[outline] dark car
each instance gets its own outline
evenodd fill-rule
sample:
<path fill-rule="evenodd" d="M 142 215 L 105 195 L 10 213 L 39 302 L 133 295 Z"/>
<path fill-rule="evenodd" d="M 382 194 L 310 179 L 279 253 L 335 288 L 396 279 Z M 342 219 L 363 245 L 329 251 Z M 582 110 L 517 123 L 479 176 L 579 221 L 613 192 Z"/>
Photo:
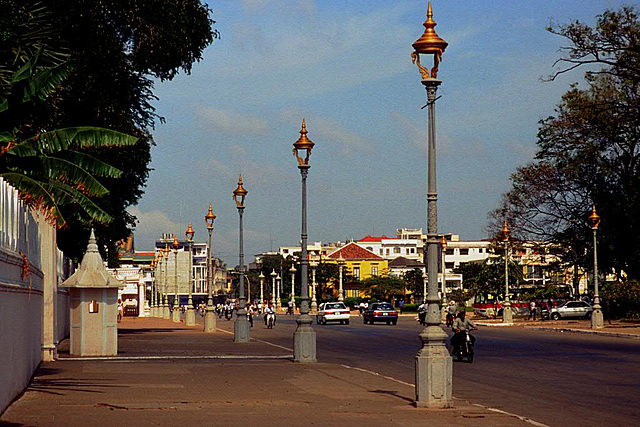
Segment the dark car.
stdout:
<path fill-rule="evenodd" d="M 398 313 L 393 307 L 390 303 L 372 303 L 363 313 L 363 320 L 364 324 L 371 323 L 369 324 L 374 324 L 374 322 L 384 322 L 388 324 L 396 324 L 398 319 Z"/>

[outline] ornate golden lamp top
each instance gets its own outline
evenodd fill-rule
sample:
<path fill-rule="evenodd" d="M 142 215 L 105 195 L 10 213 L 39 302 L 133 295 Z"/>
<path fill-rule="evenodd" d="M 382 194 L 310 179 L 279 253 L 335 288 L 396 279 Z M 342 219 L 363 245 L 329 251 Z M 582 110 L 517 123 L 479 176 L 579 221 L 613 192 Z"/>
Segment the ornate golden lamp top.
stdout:
<path fill-rule="evenodd" d="M 309 158 L 311 151 L 315 144 L 307 137 L 307 133 L 305 120 L 303 118 L 302 124 L 302 128 L 300 132 L 300 138 L 292 145 L 294 146 L 293 153 L 297 160 L 300 166 L 308 166 Z"/>
<path fill-rule="evenodd" d="M 593 205 L 592 214 L 589 218 L 591 220 L 592 224 L 592 229 L 597 230 L 599 226 L 600 221 L 600 217 L 601 216 L 597 215 L 595 205 Z"/>
<path fill-rule="evenodd" d="M 163 250 L 165 258 L 168 258 L 168 254 L 170 251 L 170 249 L 168 247 L 168 243 L 165 243 L 165 248 Z"/>
<path fill-rule="evenodd" d="M 444 235 L 443 235 L 440 244 L 441 242 L 441 245 L 443 249 L 447 247 L 447 241 Z"/>
<path fill-rule="evenodd" d="M 177 236 L 174 235 L 174 240 L 172 244 L 173 252 L 176 253 L 177 253 L 179 247 L 179 243 L 177 239 Z"/>
<path fill-rule="evenodd" d="M 186 236 L 188 241 L 191 242 L 195 233 L 192 227 L 192 225 L 190 221 L 188 224 L 188 228 L 185 233 Z"/>
<path fill-rule="evenodd" d="M 503 230 L 502 228 L 503 239 L 506 243 L 509 239 L 510 235 L 510 230 L 508 229 L 506 220 L 505 219 Z"/>
<path fill-rule="evenodd" d="M 212 210 L 212 203 L 210 203 L 209 211 L 208 212 L 205 217 L 205 222 L 206 220 L 208 230 L 212 230 L 214 221 L 216 217 Z"/>
<path fill-rule="evenodd" d="M 431 78 L 437 79 L 438 65 L 442 58 L 442 54 L 448 45 L 446 41 L 437 35 L 434 28 L 437 24 L 433 19 L 433 14 L 430 0 L 428 2 L 427 20 L 423 24 L 426 30 L 421 37 L 412 45 L 414 49 L 412 56 L 413 62 L 416 63 L 424 80 Z M 429 70 L 420 64 L 420 54 L 434 55 L 434 65 L 429 73 Z"/>
<path fill-rule="evenodd" d="M 245 198 L 247 194 L 248 193 L 246 189 L 244 189 L 242 179 L 242 175 L 240 174 L 238 183 L 238 187 L 233 191 L 233 198 L 238 208 L 244 208 L 244 204 Z"/>

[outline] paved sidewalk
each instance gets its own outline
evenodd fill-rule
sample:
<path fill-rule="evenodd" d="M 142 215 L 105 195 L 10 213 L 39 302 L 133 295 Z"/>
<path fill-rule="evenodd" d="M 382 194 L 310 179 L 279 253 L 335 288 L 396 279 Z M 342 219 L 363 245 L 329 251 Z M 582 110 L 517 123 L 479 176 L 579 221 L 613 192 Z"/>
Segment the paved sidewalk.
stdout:
<path fill-rule="evenodd" d="M 68 426 L 97 424 L 101 426 L 198 424 L 203 425 L 245 426 L 250 424 L 289 426 L 307 425 L 328 426 L 338 425 L 397 426 L 412 426 L 430 424 L 441 426 L 476 426 L 480 424 L 495 426 L 532 425 L 527 420 L 455 399 L 456 408 L 446 410 L 417 409 L 413 406 L 414 390 L 412 385 L 357 369 L 326 363 L 303 365 L 291 362 L 289 350 L 263 342 L 233 343 L 231 335 L 220 332 L 205 334 L 197 327 L 189 327 L 166 320 L 151 318 L 126 319 L 120 324 L 119 339 L 120 356 L 111 360 L 72 360 L 62 351 L 59 361 L 42 364 L 24 395 L 10 406 L 0 418 L 1 425 Z M 165 359 L 151 359 L 159 355 Z"/>
<path fill-rule="evenodd" d="M 532 329 L 559 332 L 568 332 L 603 335 L 623 338 L 640 339 L 640 324 L 636 323 L 629 323 L 617 321 L 613 321 L 610 323 L 606 321 L 603 329 L 592 329 L 590 319 L 568 320 L 561 320 L 555 321 L 551 320 L 543 321 L 532 321 L 524 319 L 515 319 L 513 324 L 507 326 L 521 327 Z M 480 326 L 492 326 L 497 327 L 503 325 L 500 319 L 490 319 L 478 318 L 473 320 Z"/>

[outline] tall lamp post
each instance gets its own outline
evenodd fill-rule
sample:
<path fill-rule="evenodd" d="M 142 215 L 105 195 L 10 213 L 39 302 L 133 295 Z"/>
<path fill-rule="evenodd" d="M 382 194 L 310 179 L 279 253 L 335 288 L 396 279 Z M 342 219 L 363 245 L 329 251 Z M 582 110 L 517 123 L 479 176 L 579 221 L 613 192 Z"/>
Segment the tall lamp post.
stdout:
<path fill-rule="evenodd" d="M 164 275 L 163 273 L 164 278 L 163 297 L 164 298 L 163 305 L 163 319 L 171 319 L 171 314 L 169 309 L 168 294 L 168 274 L 169 254 L 170 250 L 167 243 L 163 249 L 164 257 Z"/>
<path fill-rule="evenodd" d="M 338 301 L 342 302 L 344 300 L 343 283 L 343 268 L 345 264 L 345 261 L 341 253 L 337 261 L 337 262 L 339 269 L 339 284 L 338 297 Z"/>
<path fill-rule="evenodd" d="M 276 292 L 276 277 L 277 275 L 274 268 L 270 274 L 272 281 L 272 288 L 271 299 L 272 303 L 274 306 L 275 308 Z"/>
<path fill-rule="evenodd" d="M 291 269 L 290 267 L 291 281 L 291 289 L 290 298 L 292 302 L 292 306 L 293 312 L 292 314 L 295 314 L 296 307 L 295 300 L 295 274 L 297 270 L 293 264 L 292 265 Z"/>
<path fill-rule="evenodd" d="M 249 342 L 250 338 L 250 325 L 246 316 L 245 301 L 244 263 L 243 242 L 243 218 L 244 204 L 247 193 L 243 186 L 242 175 L 240 175 L 237 188 L 233 192 L 233 196 L 239 215 L 239 268 L 240 272 L 239 283 L 239 308 L 234 326 L 234 342 Z"/>
<path fill-rule="evenodd" d="M 311 265 L 312 269 L 312 295 L 311 310 L 311 314 L 316 314 L 317 312 L 317 307 L 318 307 L 316 295 L 316 270 L 318 266 L 318 262 L 316 261 L 312 261 L 310 265 Z"/>
<path fill-rule="evenodd" d="M 442 234 L 441 245 L 441 255 L 442 277 L 442 314 L 441 318 L 443 322 L 446 321 L 447 303 L 448 303 L 447 299 L 446 280 L 446 270 L 445 257 L 447 245 L 446 237 Z"/>
<path fill-rule="evenodd" d="M 192 266 L 193 253 L 192 249 L 193 239 L 195 232 L 192 227 L 191 222 L 188 223 L 188 228 L 185 233 L 187 238 L 189 254 L 189 267 L 188 280 L 189 288 L 188 303 L 186 315 L 186 326 L 195 326 L 195 310 L 193 305 L 192 288 L 193 290 L 192 271 L 193 267 Z"/>
<path fill-rule="evenodd" d="M 214 311 L 212 293 L 212 267 L 211 258 L 212 236 L 214 221 L 216 217 L 213 213 L 211 203 L 209 209 L 205 216 L 205 220 L 208 232 L 209 240 L 208 238 L 207 257 L 207 289 L 208 297 L 204 322 L 204 332 L 215 332 L 216 328 L 216 317 Z"/>
<path fill-rule="evenodd" d="M 163 286 L 164 280 L 163 268 L 164 266 L 164 252 L 162 248 L 158 251 L 158 275 L 156 289 L 157 287 L 156 308 L 156 317 L 163 318 L 164 314 L 163 296 L 164 284 Z"/>
<path fill-rule="evenodd" d="M 174 240 L 172 246 L 173 251 L 174 255 L 174 274 L 175 294 L 173 308 L 173 314 L 172 318 L 173 322 L 178 323 L 180 322 L 180 302 L 178 284 L 178 263 L 177 261 L 179 244 L 176 236 L 174 236 Z"/>
<path fill-rule="evenodd" d="M 277 274 L 276 281 L 277 286 L 276 287 L 276 299 L 275 310 L 278 311 L 281 309 L 281 288 L 282 280 L 279 274 Z"/>
<path fill-rule="evenodd" d="M 152 282 L 151 286 L 150 305 L 150 317 L 155 317 L 155 291 L 156 273 L 157 259 L 157 255 L 151 263 Z"/>
<path fill-rule="evenodd" d="M 427 182 L 427 246 L 426 254 L 427 260 L 428 290 L 425 300 L 427 304 L 426 326 L 421 333 L 422 347 L 415 357 L 415 379 L 416 407 L 445 408 L 452 406 L 452 359 L 446 347 L 447 335 L 440 326 L 441 320 L 438 291 L 438 256 L 439 236 L 437 230 L 436 153 L 435 110 L 436 92 L 442 80 L 437 79 L 438 66 L 443 53 L 448 43 L 437 35 L 434 29 L 436 24 L 433 20 L 431 2 L 428 2 L 427 19 L 424 23 L 425 30 L 423 34 L 413 45 L 414 51 L 412 55 L 413 62 L 417 64 L 427 93 L 428 119 L 428 159 Z M 434 66 L 430 71 L 420 64 L 420 55 L 434 56 Z"/>
<path fill-rule="evenodd" d="M 296 319 L 297 327 L 294 333 L 294 361 L 301 363 L 313 363 L 317 362 L 316 353 L 316 334 L 311 326 L 313 321 L 309 313 L 308 270 L 307 225 L 307 188 L 306 184 L 309 168 L 309 159 L 314 143 L 308 139 L 305 121 L 303 118 L 299 139 L 293 145 L 293 153 L 298 163 L 298 167 L 300 171 L 302 180 L 301 235 L 301 258 L 300 262 L 301 276 L 301 297 L 300 316 Z"/>
<path fill-rule="evenodd" d="M 263 304 L 264 300 L 264 281 L 265 277 L 262 271 L 261 271 L 259 276 L 260 286 L 260 301 L 259 299 L 260 304 Z"/>
<path fill-rule="evenodd" d="M 594 286 L 594 307 L 591 317 L 591 327 L 594 329 L 600 329 L 604 327 L 604 321 L 599 298 L 599 281 L 597 259 L 597 231 L 600 221 L 600 217 L 597 215 L 595 205 L 593 205 L 592 215 L 588 218 L 592 221 L 593 238 L 594 258 L 593 280 Z"/>
<path fill-rule="evenodd" d="M 508 244 L 510 235 L 510 231 L 507 226 L 507 222 L 505 220 L 504 225 L 502 232 L 504 244 L 505 260 L 505 298 L 503 310 L 503 323 L 512 323 L 513 319 L 509 293 L 509 284 L 508 261 L 509 263 Z"/>

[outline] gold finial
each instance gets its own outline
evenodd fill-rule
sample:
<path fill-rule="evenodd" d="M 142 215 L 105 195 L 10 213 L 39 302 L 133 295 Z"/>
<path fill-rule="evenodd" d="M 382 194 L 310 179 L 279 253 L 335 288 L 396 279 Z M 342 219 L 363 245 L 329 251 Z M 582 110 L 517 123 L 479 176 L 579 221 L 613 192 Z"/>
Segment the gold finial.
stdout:
<path fill-rule="evenodd" d="M 445 248 L 447 245 L 447 241 L 444 234 L 443 236 L 442 234 L 442 237 L 441 242 L 440 242 L 442 247 Z"/>
<path fill-rule="evenodd" d="M 247 191 L 243 186 L 242 176 L 240 173 L 239 177 L 238 186 L 233 192 L 233 198 L 238 208 L 243 208 L 244 206 L 244 201 L 246 196 L 248 192 Z"/>
<path fill-rule="evenodd" d="M 421 73 L 423 80 L 431 78 L 437 78 L 438 66 L 442 58 L 442 54 L 448 45 L 448 43 L 437 35 L 434 28 L 437 24 L 433 19 L 433 14 L 430 0 L 428 3 L 427 20 L 423 23 L 425 30 L 422 36 L 415 42 L 413 44 L 414 51 L 412 55 L 413 62 L 416 63 Z M 420 64 L 420 54 L 434 54 L 434 66 L 430 71 Z"/>
<path fill-rule="evenodd" d="M 297 160 L 300 166 L 308 165 L 309 158 L 311 151 L 315 145 L 307 136 L 306 123 L 304 118 L 302 124 L 302 128 L 300 132 L 300 137 L 293 145 L 293 153 Z"/>
<path fill-rule="evenodd" d="M 598 229 L 600 221 L 600 217 L 596 212 L 595 204 L 594 203 L 592 211 L 592 215 L 588 218 L 591 220 L 592 224 L 592 229 L 596 230 L 597 229 Z"/>
<path fill-rule="evenodd" d="M 205 217 L 205 222 L 206 220 L 208 230 L 212 230 L 213 228 L 213 224 L 216 217 L 212 210 L 212 203 L 210 203 L 210 204 L 209 210 Z"/>
<path fill-rule="evenodd" d="M 507 222 L 505 219 L 503 230 L 502 228 L 503 239 L 505 242 L 509 240 L 510 235 L 510 231 L 507 226 Z"/>
<path fill-rule="evenodd" d="M 186 236 L 188 240 L 189 241 L 191 242 L 195 233 L 195 231 L 193 230 L 191 222 L 188 223 L 188 228 L 185 233 Z"/>

